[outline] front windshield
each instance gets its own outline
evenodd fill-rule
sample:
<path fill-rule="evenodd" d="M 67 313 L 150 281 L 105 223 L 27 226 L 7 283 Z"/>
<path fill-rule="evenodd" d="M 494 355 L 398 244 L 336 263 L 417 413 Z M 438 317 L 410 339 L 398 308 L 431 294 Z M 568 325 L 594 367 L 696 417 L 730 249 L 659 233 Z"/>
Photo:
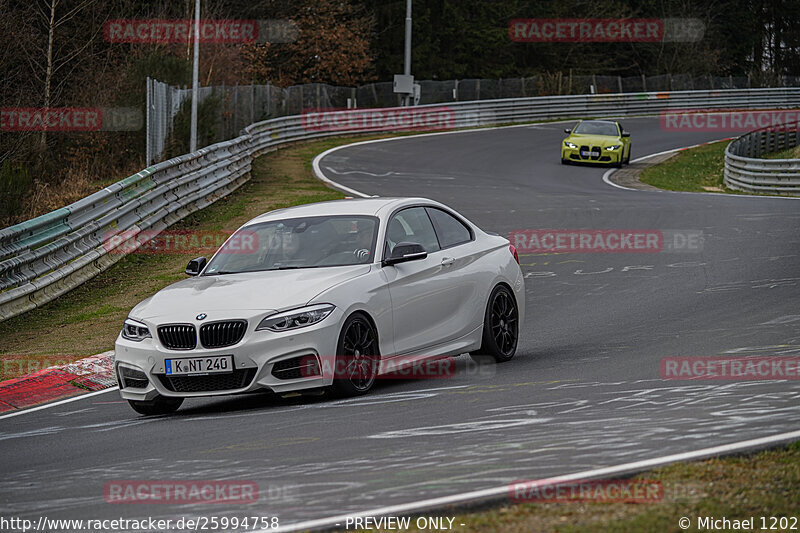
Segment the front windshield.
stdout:
<path fill-rule="evenodd" d="M 578 134 L 591 135 L 618 136 L 619 132 L 616 124 L 608 122 L 599 122 L 587 121 L 579 124 L 572 132 Z"/>
<path fill-rule="evenodd" d="M 217 253 L 206 268 L 203 275 L 213 275 L 283 269 L 328 267 L 371 263 L 373 261 L 378 225 L 376 217 L 347 215 L 343 216 L 323 216 L 287 219 L 261 223 L 238 230 Z"/>

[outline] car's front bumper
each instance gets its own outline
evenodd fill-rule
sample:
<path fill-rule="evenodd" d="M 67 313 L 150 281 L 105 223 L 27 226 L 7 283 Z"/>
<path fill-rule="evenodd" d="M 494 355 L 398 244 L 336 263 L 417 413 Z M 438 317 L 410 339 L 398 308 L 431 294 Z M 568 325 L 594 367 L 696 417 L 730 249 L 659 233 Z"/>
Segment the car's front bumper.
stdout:
<path fill-rule="evenodd" d="M 561 158 L 567 161 L 594 164 L 609 164 L 620 163 L 622 159 L 623 148 L 611 151 L 607 150 L 603 147 L 600 147 L 599 150 L 594 150 L 595 147 L 580 147 L 574 148 L 562 147 Z"/>
<path fill-rule="evenodd" d="M 196 397 L 234 394 L 262 390 L 280 393 L 328 386 L 332 383 L 333 373 L 330 366 L 324 363 L 325 358 L 335 354 L 342 314 L 337 308 L 333 313 L 318 324 L 288 332 L 254 331 L 257 322 L 249 320 L 246 334 L 240 342 L 230 347 L 211 349 L 206 349 L 199 346 L 192 350 L 171 350 L 164 348 L 154 337 L 137 342 L 118 337 L 115 344 L 115 367 L 122 397 L 131 400 L 150 400 L 157 396 L 178 397 Z M 165 359 L 213 356 L 233 355 L 234 372 L 219 374 L 202 374 L 170 377 L 165 374 Z M 290 367 L 295 361 L 310 362 L 313 358 L 324 361 L 319 365 L 320 373 L 311 376 L 308 372 L 279 372 L 275 365 L 283 361 L 283 367 Z M 147 385 L 143 387 L 130 387 L 128 381 L 138 386 L 142 383 L 122 377 L 120 372 L 122 367 L 140 371 L 147 377 Z M 157 330 L 149 324 L 152 333 Z M 273 375 L 273 369 L 280 377 Z"/>

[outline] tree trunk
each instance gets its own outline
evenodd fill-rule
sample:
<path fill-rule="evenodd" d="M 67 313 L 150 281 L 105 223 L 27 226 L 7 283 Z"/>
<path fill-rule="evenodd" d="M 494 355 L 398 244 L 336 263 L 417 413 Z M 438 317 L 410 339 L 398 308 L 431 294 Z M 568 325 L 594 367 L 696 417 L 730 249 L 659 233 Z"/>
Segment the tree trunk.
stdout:
<path fill-rule="evenodd" d="M 54 41 L 55 19 L 55 13 L 56 5 L 58 0 L 50 0 L 50 15 L 48 31 L 47 67 L 46 71 L 44 93 L 44 100 L 43 104 L 44 108 L 50 107 L 50 96 L 53 71 L 53 49 Z M 46 149 L 47 131 L 43 130 L 40 137 L 40 148 L 43 153 Z"/>

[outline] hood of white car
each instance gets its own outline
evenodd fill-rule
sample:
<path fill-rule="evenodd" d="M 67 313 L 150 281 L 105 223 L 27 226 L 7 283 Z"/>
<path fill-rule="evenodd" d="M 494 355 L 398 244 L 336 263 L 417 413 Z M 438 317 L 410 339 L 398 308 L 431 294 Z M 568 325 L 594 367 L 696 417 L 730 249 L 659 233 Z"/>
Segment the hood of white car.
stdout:
<path fill-rule="evenodd" d="M 370 265 L 349 266 L 257 272 L 192 277 L 170 285 L 136 306 L 129 315 L 133 318 L 152 321 L 161 319 L 185 321 L 192 321 L 197 314 L 206 313 L 209 319 L 230 318 L 222 313 L 234 311 L 279 311 L 304 305 L 321 292 L 348 280 L 370 272 Z"/>

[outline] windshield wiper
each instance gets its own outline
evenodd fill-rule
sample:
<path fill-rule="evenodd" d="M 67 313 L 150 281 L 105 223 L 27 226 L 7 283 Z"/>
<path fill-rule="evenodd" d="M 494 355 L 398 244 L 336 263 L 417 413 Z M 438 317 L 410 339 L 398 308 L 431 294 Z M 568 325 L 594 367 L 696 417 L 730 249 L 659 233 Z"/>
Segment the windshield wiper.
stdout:
<path fill-rule="evenodd" d="M 310 265 L 306 266 L 283 266 L 275 267 L 268 269 L 266 269 L 267 271 L 282 270 L 305 269 L 308 268 L 317 268 L 320 266 L 314 265 Z"/>
<path fill-rule="evenodd" d="M 222 270 L 208 273 L 204 273 L 203 276 L 212 276 L 219 275 L 232 274 L 239 273 L 241 272 Z"/>
<path fill-rule="evenodd" d="M 254 270 L 244 270 L 236 271 L 222 270 L 210 273 L 202 274 L 205 276 L 210 276 L 232 274 L 262 272 L 272 271 L 287 270 L 301 269 L 320 268 L 322 265 L 311 265 L 307 266 L 283 266 L 264 269 Z"/>

